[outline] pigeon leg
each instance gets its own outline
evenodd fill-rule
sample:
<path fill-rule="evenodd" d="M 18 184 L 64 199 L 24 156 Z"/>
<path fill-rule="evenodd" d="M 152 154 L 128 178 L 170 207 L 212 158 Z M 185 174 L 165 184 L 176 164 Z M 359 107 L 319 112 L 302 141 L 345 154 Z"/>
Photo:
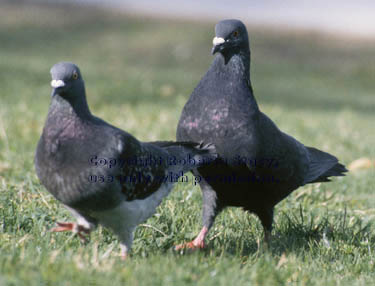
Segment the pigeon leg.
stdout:
<path fill-rule="evenodd" d="M 264 227 L 264 239 L 263 243 L 259 244 L 261 245 L 260 250 L 264 251 L 268 251 L 270 249 L 271 237 L 272 239 L 271 234 L 271 230 L 269 229 L 265 229 Z"/>
<path fill-rule="evenodd" d="M 135 227 L 133 226 L 131 227 L 122 225 L 123 229 L 113 229 L 114 232 L 117 233 L 120 239 L 120 254 L 121 260 L 125 261 L 127 258 L 132 245 L 134 234 Z"/>
<path fill-rule="evenodd" d="M 66 222 L 57 222 L 57 224 L 58 226 L 51 229 L 51 232 L 57 232 L 70 231 L 78 235 L 80 238 L 82 242 L 87 242 L 87 236 L 91 231 L 92 230 L 76 223 Z"/>
<path fill-rule="evenodd" d="M 270 244 L 271 240 L 271 235 L 273 219 L 273 207 L 271 208 L 265 208 L 261 211 L 257 213 L 258 216 L 261 221 L 264 231 L 264 243 L 266 250 Z"/>
<path fill-rule="evenodd" d="M 121 260 L 125 261 L 127 259 L 128 255 L 128 247 L 124 244 L 120 244 L 121 253 L 120 251 Z"/>
<path fill-rule="evenodd" d="M 175 250 L 188 249 L 193 249 L 191 250 L 199 249 L 203 249 L 205 246 L 205 238 L 208 232 L 208 228 L 204 226 L 197 237 L 193 240 L 193 241 L 177 245 L 176 247 L 175 245 Z"/>
<path fill-rule="evenodd" d="M 203 227 L 198 235 L 193 241 L 186 243 L 181 244 L 176 246 L 174 250 L 187 249 L 203 249 L 205 246 L 205 239 L 217 215 L 221 210 L 222 208 L 218 199 L 216 192 L 212 189 L 210 185 L 203 180 L 202 179 L 200 186 L 202 190 L 203 200 Z"/>
<path fill-rule="evenodd" d="M 193 242 L 194 246 L 200 248 L 204 248 L 205 246 L 205 238 L 208 232 L 208 228 L 205 226 L 204 226 L 197 237 L 195 238 Z"/>
<path fill-rule="evenodd" d="M 271 241 L 271 230 L 267 229 L 264 229 L 264 241 L 266 245 L 269 245 Z"/>

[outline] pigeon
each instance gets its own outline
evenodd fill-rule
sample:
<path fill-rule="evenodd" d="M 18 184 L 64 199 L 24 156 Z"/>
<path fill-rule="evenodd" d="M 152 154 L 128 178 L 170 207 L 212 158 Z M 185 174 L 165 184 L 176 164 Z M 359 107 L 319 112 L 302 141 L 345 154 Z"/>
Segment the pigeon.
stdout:
<path fill-rule="evenodd" d="M 230 19 L 221 21 L 216 25 L 212 51 L 215 57 L 209 69 L 192 93 L 184 107 L 177 128 L 176 136 L 178 141 L 205 141 L 215 145 L 218 155 L 216 163 L 198 167 L 192 172 L 198 177 L 203 199 L 203 227 L 198 235 L 193 241 L 177 245 L 176 250 L 185 248 L 196 249 L 205 248 L 205 238 L 217 215 L 228 206 L 241 207 L 246 211 L 259 217 L 263 227 L 265 246 L 270 243 L 274 209 L 275 205 L 299 187 L 309 183 L 327 182 L 331 176 L 343 176 L 347 170 L 334 156 L 314 148 L 305 146 L 292 137 L 280 131 L 270 118 L 261 112 L 254 95 L 250 79 L 250 52 L 248 36 L 245 25 L 239 20 Z"/>
<path fill-rule="evenodd" d="M 79 236 L 82 240 L 86 240 L 87 235 L 99 224 L 112 230 L 119 238 L 122 258 L 126 258 L 131 247 L 136 226 L 154 214 L 157 207 L 179 179 L 185 177 L 184 173 L 215 159 L 217 155 L 213 145 L 193 142 L 140 142 L 132 135 L 107 123 L 91 114 L 86 99 L 84 82 L 79 68 L 74 63 L 62 62 L 54 65 L 51 70 L 52 98 L 44 128 L 36 149 L 35 162 L 37 176 L 44 187 L 73 214 L 77 222 L 58 222 L 52 232 L 71 231 Z"/>

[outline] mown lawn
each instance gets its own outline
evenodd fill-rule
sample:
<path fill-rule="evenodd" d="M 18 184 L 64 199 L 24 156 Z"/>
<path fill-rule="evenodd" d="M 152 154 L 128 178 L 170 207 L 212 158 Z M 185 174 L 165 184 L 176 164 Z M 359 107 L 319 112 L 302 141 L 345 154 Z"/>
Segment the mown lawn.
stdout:
<path fill-rule="evenodd" d="M 79 64 L 85 79 L 89 103 L 93 113 L 133 134 L 141 140 L 174 139 L 177 122 L 184 103 L 212 60 L 210 52 L 214 23 L 203 23 L 135 18 L 113 12 L 62 6 L 0 5 L 0 285 L 272 285 L 371 285 L 375 280 L 375 172 L 373 167 L 351 172 L 347 177 L 336 179 L 331 183 L 305 186 L 294 193 L 276 207 L 274 239 L 269 251 L 260 250 L 258 246 L 263 237 L 262 228 L 257 218 L 238 209 L 228 209 L 219 216 L 210 234 L 207 250 L 195 253 L 174 253 L 172 246 L 195 237 L 201 226 L 201 196 L 198 188 L 189 183 L 180 183 L 158 209 L 156 214 L 137 229 L 131 256 L 124 264 L 118 256 L 119 246 L 116 237 L 101 227 L 92 234 L 87 246 L 69 234 L 48 232 L 56 220 L 70 220 L 68 212 L 55 201 L 38 182 L 33 165 L 34 152 L 47 112 L 50 99 L 50 66 L 65 59 Z M 274 120 L 280 128 L 306 144 L 334 154 L 346 165 L 361 157 L 375 159 L 375 41 L 345 39 L 314 33 L 271 30 L 249 27 L 252 55 L 251 77 L 256 96 L 262 110 Z"/>

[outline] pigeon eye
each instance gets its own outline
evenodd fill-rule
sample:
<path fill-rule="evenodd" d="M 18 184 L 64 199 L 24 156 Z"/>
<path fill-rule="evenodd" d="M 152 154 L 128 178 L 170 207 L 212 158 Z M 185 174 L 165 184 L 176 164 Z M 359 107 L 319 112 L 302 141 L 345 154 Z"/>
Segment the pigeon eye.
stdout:
<path fill-rule="evenodd" d="M 78 73 L 76 72 L 74 72 L 72 76 L 72 77 L 74 80 L 78 79 Z"/>
<path fill-rule="evenodd" d="M 233 32 L 233 36 L 236 37 L 238 37 L 239 33 L 239 31 L 237 30 Z"/>

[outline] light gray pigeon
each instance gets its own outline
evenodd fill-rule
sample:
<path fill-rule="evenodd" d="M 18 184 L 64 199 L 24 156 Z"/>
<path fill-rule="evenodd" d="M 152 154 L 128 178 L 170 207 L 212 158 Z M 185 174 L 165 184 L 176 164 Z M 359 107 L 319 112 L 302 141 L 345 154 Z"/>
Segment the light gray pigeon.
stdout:
<path fill-rule="evenodd" d="M 240 20 L 223 20 L 216 25 L 212 53 L 216 55 L 210 67 L 193 92 L 183 109 L 177 128 L 177 139 L 181 141 L 212 142 L 215 146 L 219 157 L 216 163 L 201 167 L 194 171 L 194 174 L 201 177 L 200 185 L 203 196 L 203 227 L 199 235 L 191 242 L 178 245 L 175 249 L 188 248 L 203 248 L 205 238 L 217 215 L 227 206 L 236 206 L 256 214 L 260 219 L 265 231 L 265 242 L 269 240 L 272 227 L 274 206 L 297 188 L 309 183 L 329 181 L 329 176 L 343 176 L 347 170 L 334 156 L 311 147 L 307 147 L 282 131 L 260 110 L 254 97 L 250 79 L 250 51 L 247 30 Z"/>
<path fill-rule="evenodd" d="M 52 231 L 73 231 L 83 239 L 98 224 L 108 227 L 119 237 L 122 257 L 126 257 L 132 243 L 134 231 L 137 225 L 154 214 L 156 208 L 180 177 L 197 165 L 205 164 L 216 158 L 216 152 L 213 146 L 189 142 L 154 142 L 144 143 L 139 141 L 130 134 L 111 125 L 91 114 L 86 99 L 84 82 L 78 67 L 72 63 L 62 62 L 53 66 L 51 70 L 52 79 L 51 84 L 53 89 L 51 102 L 46 122 L 36 150 L 35 161 L 36 172 L 41 182 L 52 195 L 70 210 L 77 219 L 77 223 L 60 223 Z"/>

